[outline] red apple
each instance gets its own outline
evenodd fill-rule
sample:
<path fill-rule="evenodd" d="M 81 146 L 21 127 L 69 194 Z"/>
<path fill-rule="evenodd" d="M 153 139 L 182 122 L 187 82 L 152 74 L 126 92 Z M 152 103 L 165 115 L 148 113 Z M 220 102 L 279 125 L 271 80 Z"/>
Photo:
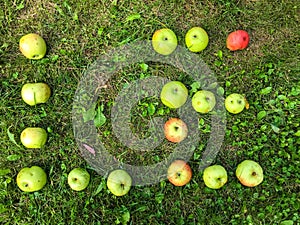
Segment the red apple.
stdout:
<path fill-rule="evenodd" d="M 179 159 L 172 162 L 167 171 L 168 179 L 173 185 L 178 186 L 183 186 L 189 182 L 191 180 L 192 176 L 192 172 L 191 168 L 188 164 L 188 163 L 183 160 L 179 160 Z"/>
<path fill-rule="evenodd" d="M 226 41 L 226 45 L 229 50 L 233 51 L 245 49 L 248 45 L 249 41 L 250 40 L 249 35 L 246 31 L 242 30 L 238 30 L 229 34 Z"/>
<path fill-rule="evenodd" d="M 165 138 L 171 142 L 178 143 L 185 139 L 187 136 L 188 130 L 187 126 L 181 119 L 177 118 L 171 118 L 165 123 L 164 128 Z"/>

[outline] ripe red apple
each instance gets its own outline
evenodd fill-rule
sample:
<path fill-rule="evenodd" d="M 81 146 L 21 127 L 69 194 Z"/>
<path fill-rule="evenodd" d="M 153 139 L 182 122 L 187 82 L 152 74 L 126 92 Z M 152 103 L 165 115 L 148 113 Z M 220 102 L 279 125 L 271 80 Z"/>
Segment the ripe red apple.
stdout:
<path fill-rule="evenodd" d="M 188 163 L 183 160 L 174 160 L 168 168 L 167 174 L 168 178 L 168 179 L 173 185 L 178 186 L 183 186 L 185 185 L 191 180 L 192 176 L 192 172 L 191 168 L 188 164 Z"/>
<path fill-rule="evenodd" d="M 238 30 L 229 34 L 226 41 L 226 45 L 229 50 L 233 51 L 245 49 L 248 45 L 249 41 L 250 40 L 249 35 L 246 31 L 242 30 Z"/>
<path fill-rule="evenodd" d="M 171 118 L 165 123 L 164 128 L 165 138 L 171 142 L 178 143 L 185 139 L 187 137 L 188 131 L 187 125 L 180 119 L 178 118 Z"/>

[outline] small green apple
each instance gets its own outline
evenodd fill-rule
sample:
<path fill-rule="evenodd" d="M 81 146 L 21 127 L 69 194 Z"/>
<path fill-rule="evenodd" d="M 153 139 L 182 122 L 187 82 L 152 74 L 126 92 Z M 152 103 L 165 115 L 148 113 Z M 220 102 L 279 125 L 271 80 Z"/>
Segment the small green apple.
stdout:
<path fill-rule="evenodd" d="M 28 167 L 21 169 L 18 174 L 16 179 L 18 187 L 23 191 L 26 192 L 32 192 L 37 191 L 43 188 L 45 185 L 47 181 L 47 176 L 45 172 L 41 167 L 37 166 L 33 166 L 29 168 Z"/>
<path fill-rule="evenodd" d="M 188 49 L 192 52 L 199 52 L 203 50 L 207 47 L 209 40 L 208 34 L 207 33 L 203 28 L 199 27 L 193 27 L 186 33 L 185 40 L 186 45 Z"/>
<path fill-rule="evenodd" d="M 85 169 L 81 168 L 75 168 L 69 172 L 68 177 L 68 183 L 71 189 L 75 190 L 76 191 L 81 191 L 85 189 L 88 185 L 90 180 L 90 175 Z"/>
<path fill-rule="evenodd" d="M 226 108 L 228 112 L 235 114 L 242 112 L 246 105 L 246 101 L 244 96 L 240 94 L 234 93 L 226 97 L 225 102 L 225 108 Z"/>
<path fill-rule="evenodd" d="M 261 166 L 256 162 L 252 160 L 244 160 L 244 161 L 240 163 L 237 167 L 236 171 L 236 175 L 239 181 L 245 186 L 249 187 L 253 187 L 259 185 L 263 180 L 263 170 Z"/>
<path fill-rule="evenodd" d="M 198 112 L 203 113 L 207 113 L 211 111 L 215 106 L 216 105 L 216 101 L 214 93 L 210 91 L 204 90 L 199 90 L 201 91 L 197 91 L 192 98 L 192 105 L 194 109 Z"/>
<path fill-rule="evenodd" d="M 172 30 L 167 28 L 163 28 L 163 29 L 156 30 L 152 38 L 152 45 L 155 51 L 160 54 L 164 55 L 168 55 L 172 53 L 176 49 L 177 45 L 177 38 L 175 34 Z"/>
<path fill-rule="evenodd" d="M 107 186 L 111 193 L 117 196 L 122 196 L 128 193 L 131 187 L 132 183 L 132 178 L 125 170 L 119 169 L 116 170 L 112 171 L 109 175 L 107 179 Z"/>
<path fill-rule="evenodd" d="M 178 159 L 178 160 L 173 161 L 168 168 L 167 175 L 168 179 L 173 185 L 178 186 L 183 186 L 187 184 L 191 180 L 192 176 L 192 172 L 191 168 L 188 163 L 183 160 Z"/>
<path fill-rule="evenodd" d="M 21 37 L 19 44 L 20 51 L 21 51 L 24 56 L 30 59 L 39 59 L 43 58 L 46 53 L 46 44 L 43 38 L 39 35 L 34 33 L 31 33 Z"/>
<path fill-rule="evenodd" d="M 25 103 L 26 103 L 29 105 L 34 106 L 34 105 L 47 102 L 51 94 L 51 90 L 49 86 L 45 83 L 26 83 L 28 84 L 24 84 L 21 91 L 21 96 Z"/>
<path fill-rule="evenodd" d="M 40 148 L 44 146 L 47 140 L 47 133 L 45 129 L 37 127 L 28 127 L 23 130 L 20 136 L 20 139 L 23 145 L 27 148 Z"/>
<path fill-rule="evenodd" d="M 180 119 L 178 118 L 170 118 L 164 125 L 164 131 L 166 139 L 174 143 L 178 143 L 182 141 L 187 137 L 188 131 L 187 125 Z"/>
<path fill-rule="evenodd" d="M 206 168 L 205 169 L 203 173 L 203 179 L 206 186 L 212 189 L 218 189 L 225 185 L 225 182 L 226 184 L 228 178 L 227 173 L 224 167 L 220 165 L 213 165 Z"/>
<path fill-rule="evenodd" d="M 184 84 L 182 82 L 178 81 L 171 81 L 167 83 L 163 86 L 163 87 L 160 94 L 160 97 L 163 104 L 170 108 L 178 108 L 182 106 L 186 102 L 188 95 L 188 90 Z"/>

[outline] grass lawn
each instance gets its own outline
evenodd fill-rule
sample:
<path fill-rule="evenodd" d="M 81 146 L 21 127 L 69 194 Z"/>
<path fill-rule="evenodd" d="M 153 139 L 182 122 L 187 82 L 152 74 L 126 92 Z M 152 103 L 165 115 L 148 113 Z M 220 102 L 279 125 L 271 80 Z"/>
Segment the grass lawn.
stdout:
<path fill-rule="evenodd" d="M 300 18 L 300 5 L 298 0 L 275 1 L 263 0 L 217 1 L 175 0 L 147 1 L 88 0 L 84 1 L 66 0 L 45 1 L 41 0 L 1 0 L 0 5 L 0 224 L 163 224 L 230 224 L 234 225 L 249 224 L 257 225 L 261 224 L 300 225 L 300 112 Z M 226 96 L 234 92 L 244 94 L 249 102 L 250 108 L 237 115 L 226 113 L 227 122 L 224 142 L 213 164 L 223 165 L 228 173 L 228 182 L 219 191 L 205 187 L 199 165 L 211 131 L 210 114 L 204 115 L 198 114 L 200 139 L 189 161 L 193 171 L 192 181 L 184 187 L 175 187 L 166 180 L 146 186 L 133 186 L 128 194 L 122 197 L 112 195 L 106 185 L 106 177 L 98 173 L 82 156 L 74 135 L 72 121 L 73 99 L 79 83 L 85 72 L 94 61 L 111 50 L 127 44 L 142 40 L 150 40 L 155 30 L 166 27 L 171 29 L 176 33 L 179 45 L 184 46 L 184 34 L 193 26 L 202 26 L 207 32 L 210 39 L 208 47 L 196 55 L 204 61 L 215 74 L 221 91 Z M 172 146 L 166 140 L 154 151 L 138 154 L 123 146 L 114 135 L 111 125 L 110 113 L 118 92 L 135 80 L 153 76 L 160 76 L 185 83 L 191 95 L 200 88 L 183 72 L 169 65 L 151 62 L 140 62 L 118 71 L 106 84 L 96 104 L 107 121 L 96 129 L 104 145 L 117 160 L 131 164 L 148 165 L 161 161 L 173 151 Z M 156 98 L 147 98 L 140 101 L 132 111 L 132 130 L 141 137 L 147 136 L 148 122 L 159 116 L 165 119 L 177 113 L 173 110 L 169 110 Z M 47 184 L 42 190 L 32 193 L 22 192 L 17 186 L 16 177 L 21 168 L 37 164 L 46 171 L 48 178 Z M 235 169 L 244 158 L 258 161 L 264 170 L 264 180 L 258 187 L 250 188 L 241 185 L 235 177 Z M 18 44 L 21 37 L 32 32 L 40 34 L 47 42 L 47 55 L 41 60 L 29 60 L 20 53 Z M 23 102 L 20 94 L 22 85 L 31 82 L 47 82 L 53 93 L 47 103 L 31 107 Z M 41 149 L 26 149 L 20 142 L 20 134 L 25 127 L 41 126 L 48 131 L 48 143 Z M 67 182 L 68 173 L 75 167 L 85 167 L 91 175 L 90 185 L 84 191 L 76 192 L 70 189 Z M 228 50 L 225 43 L 228 33 L 238 29 L 248 30 L 251 40 L 247 49 L 234 52 Z"/>

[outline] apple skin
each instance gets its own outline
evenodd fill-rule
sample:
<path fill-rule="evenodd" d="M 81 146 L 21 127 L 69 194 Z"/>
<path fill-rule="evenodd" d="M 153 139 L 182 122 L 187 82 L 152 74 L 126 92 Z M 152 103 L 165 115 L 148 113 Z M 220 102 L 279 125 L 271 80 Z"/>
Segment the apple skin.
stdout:
<path fill-rule="evenodd" d="M 226 97 L 225 102 L 225 108 L 226 108 L 228 112 L 235 114 L 242 112 L 246 105 L 246 101 L 244 96 L 240 94 L 234 93 L 233 93 Z"/>
<path fill-rule="evenodd" d="M 231 32 L 228 36 L 226 41 L 226 45 L 228 49 L 232 51 L 241 50 L 245 49 L 248 45 L 250 40 L 249 35 L 246 31 L 242 30 L 236 30 L 238 31 Z"/>
<path fill-rule="evenodd" d="M 204 90 L 200 90 L 195 93 L 192 98 L 192 105 L 195 110 L 196 111 L 202 113 L 207 113 L 211 111 L 215 106 L 216 105 L 216 101 L 214 93 L 210 91 Z"/>
<path fill-rule="evenodd" d="M 22 144 L 27 148 L 42 148 L 45 144 L 47 140 L 47 133 L 45 129 L 38 127 L 27 127 L 21 132 L 20 139 Z"/>
<path fill-rule="evenodd" d="M 90 175 L 85 169 L 81 168 L 75 168 L 71 170 L 68 175 L 68 184 L 70 187 L 72 189 L 76 191 L 81 191 L 85 189 L 88 185 L 90 181 Z"/>
<path fill-rule="evenodd" d="M 236 176 L 241 183 L 242 184 L 245 186 L 250 187 L 254 187 L 262 183 L 263 179 L 263 170 L 261 166 L 256 162 L 252 160 L 244 160 L 244 161 L 240 163 L 237 167 L 236 172 Z"/>
<path fill-rule="evenodd" d="M 40 59 L 44 57 L 46 53 L 46 48 L 47 50 L 46 44 L 43 38 L 39 35 L 34 33 L 30 33 L 22 37 L 21 38 L 19 42 L 19 48 L 22 53 L 26 58 L 31 59 Z"/>
<path fill-rule="evenodd" d="M 190 182 L 190 181 L 192 177 L 192 172 L 191 168 L 188 163 L 183 160 L 178 159 L 174 161 L 173 161 L 168 168 L 167 173 L 168 180 L 174 185 L 177 186 L 183 186 Z"/>
<path fill-rule="evenodd" d="M 41 167 L 37 166 L 34 166 L 30 167 L 26 167 L 20 170 L 17 176 L 16 181 L 18 186 L 22 191 L 27 192 L 33 192 L 38 191 L 44 187 L 47 181 L 47 176 L 45 172 Z"/>
<path fill-rule="evenodd" d="M 180 119 L 178 118 L 170 118 L 164 125 L 164 133 L 167 140 L 174 143 L 178 143 L 182 141 L 187 137 L 188 131 L 187 125 Z"/>
<path fill-rule="evenodd" d="M 177 43 L 177 38 L 174 32 L 170 29 L 166 28 L 161 28 L 163 29 L 156 30 L 153 35 L 152 40 L 152 45 L 154 50 L 158 53 L 164 55 L 170 55 L 176 49 L 178 42 Z"/>
<path fill-rule="evenodd" d="M 117 169 L 109 173 L 107 180 L 107 186 L 108 188 L 111 192 L 113 194 L 116 196 L 122 196 L 127 194 L 131 188 L 132 183 L 132 179 L 131 177 L 125 170 L 121 169 Z"/>
<path fill-rule="evenodd" d="M 21 91 L 21 96 L 24 102 L 31 106 L 35 106 L 34 105 L 47 102 L 51 94 L 51 90 L 49 86 L 45 83 L 26 83 L 28 84 L 24 84 Z"/>
<path fill-rule="evenodd" d="M 224 167 L 220 165 L 213 165 L 206 168 L 205 169 L 203 173 L 203 179 L 206 186 L 212 189 L 219 189 L 225 185 L 227 183 L 228 177 L 227 173 Z"/>
<path fill-rule="evenodd" d="M 160 94 L 160 98 L 163 104 L 170 108 L 175 109 L 180 107 L 185 104 L 186 101 L 188 96 L 188 90 L 184 84 L 182 82 L 178 81 L 171 81 L 167 83 L 163 86 L 163 87 Z"/>
<path fill-rule="evenodd" d="M 203 28 L 199 27 L 193 27 L 186 33 L 185 40 L 186 45 L 188 49 L 192 52 L 199 52 L 205 49 L 207 46 L 209 42 L 209 38 L 207 33 Z"/>

